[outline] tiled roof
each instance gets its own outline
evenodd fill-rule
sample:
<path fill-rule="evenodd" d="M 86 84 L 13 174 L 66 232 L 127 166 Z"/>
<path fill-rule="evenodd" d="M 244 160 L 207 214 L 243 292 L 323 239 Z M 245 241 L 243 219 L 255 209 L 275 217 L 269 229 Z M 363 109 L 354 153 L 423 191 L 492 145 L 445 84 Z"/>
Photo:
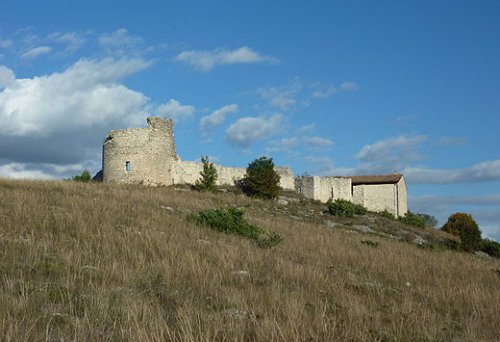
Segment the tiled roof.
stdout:
<path fill-rule="evenodd" d="M 345 178 L 350 178 L 352 182 L 352 185 L 371 184 L 393 184 L 398 183 L 403 176 L 402 174 L 399 174 L 395 173 L 397 174 L 379 175 L 374 175 L 354 176 L 350 176 Z"/>

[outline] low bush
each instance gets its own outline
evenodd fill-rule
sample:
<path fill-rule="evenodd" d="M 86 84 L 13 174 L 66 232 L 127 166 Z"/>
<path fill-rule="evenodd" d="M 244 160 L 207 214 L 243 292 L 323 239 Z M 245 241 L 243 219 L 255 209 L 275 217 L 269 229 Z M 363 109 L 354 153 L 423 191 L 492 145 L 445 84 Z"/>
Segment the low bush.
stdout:
<path fill-rule="evenodd" d="M 370 240 L 366 239 L 368 240 L 361 240 L 361 244 L 362 243 L 371 247 L 375 247 L 374 248 L 379 246 L 379 243 L 376 241 Z"/>
<path fill-rule="evenodd" d="M 92 179 L 91 175 L 89 171 L 85 169 L 82 173 L 81 175 L 77 175 L 72 178 L 73 181 L 86 182 L 90 182 Z"/>
<path fill-rule="evenodd" d="M 395 219 L 395 218 L 394 214 L 391 213 L 386 210 L 382 211 L 384 212 L 380 212 L 380 215 L 386 218 L 391 219 Z"/>
<path fill-rule="evenodd" d="M 500 258 L 500 243 L 497 242 L 492 240 L 486 239 L 485 239 L 481 241 L 480 246 L 480 250 L 488 254 L 493 257 Z"/>
<path fill-rule="evenodd" d="M 256 226 L 250 224 L 243 218 L 244 212 L 242 209 L 231 207 L 228 208 L 212 209 L 189 214 L 187 218 L 192 222 L 199 225 L 204 225 L 221 232 L 243 236 L 257 243 L 258 246 L 266 248 L 277 245 L 282 239 L 277 233 L 268 233 Z"/>
<path fill-rule="evenodd" d="M 417 214 L 413 213 L 409 210 L 406 215 L 399 218 L 399 221 L 411 225 L 421 228 L 424 228 L 426 225 L 426 221 L 424 218 Z"/>
<path fill-rule="evenodd" d="M 327 204 L 330 214 L 335 216 L 348 217 L 352 217 L 355 215 L 363 215 L 367 213 L 367 209 L 361 205 L 352 202 L 347 200 L 341 199 L 337 199 L 334 201 L 329 200 Z"/>

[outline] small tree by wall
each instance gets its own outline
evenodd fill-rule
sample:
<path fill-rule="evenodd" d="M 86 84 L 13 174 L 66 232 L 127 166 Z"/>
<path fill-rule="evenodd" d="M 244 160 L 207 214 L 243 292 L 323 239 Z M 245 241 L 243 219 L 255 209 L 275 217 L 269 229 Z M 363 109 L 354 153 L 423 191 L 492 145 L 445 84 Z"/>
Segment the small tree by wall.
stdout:
<path fill-rule="evenodd" d="M 200 179 L 196 180 L 195 184 L 193 186 L 194 189 L 198 191 L 214 191 L 216 188 L 216 183 L 218 176 L 217 170 L 213 164 L 209 162 L 208 156 L 202 156 L 201 161 L 203 165 L 203 169 L 200 173 Z"/>
<path fill-rule="evenodd" d="M 90 182 L 92 178 L 88 170 L 85 169 L 82 173 L 81 175 L 77 175 L 72 178 L 73 181 L 86 182 Z"/>
<path fill-rule="evenodd" d="M 463 249 L 470 252 L 480 249 L 481 240 L 481 232 L 477 224 L 470 214 L 463 213 L 455 213 L 450 216 L 445 224 L 441 229 L 442 230 L 449 233 L 460 237 L 462 250 Z"/>
<path fill-rule="evenodd" d="M 279 183 L 281 178 L 274 168 L 274 163 L 272 159 L 264 156 L 251 162 L 247 167 L 245 176 L 240 183 L 243 192 L 250 196 L 260 197 L 261 198 L 272 199 L 277 197 L 280 189 Z"/>

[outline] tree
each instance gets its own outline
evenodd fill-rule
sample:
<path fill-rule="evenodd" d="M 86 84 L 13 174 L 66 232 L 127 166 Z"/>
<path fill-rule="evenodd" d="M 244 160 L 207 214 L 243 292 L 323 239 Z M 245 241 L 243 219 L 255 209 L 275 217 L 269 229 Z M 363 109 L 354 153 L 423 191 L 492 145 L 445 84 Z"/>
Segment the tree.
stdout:
<path fill-rule="evenodd" d="M 474 251 L 480 249 L 481 240 L 481 232 L 477 224 L 470 214 L 463 213 L 455 213 L 450 216 L 445 224 L 441 229 L 442 230 L 449 233 L 460 237 L 462 249 L 469 252 Z"/>
<path fill-rule="evenodd" d="M 72 178 L 73 181 L 86 182 L 90 182 L 92 178 L 88 170 L 85 169 L 82 173 L 81 175 L 77 175 Z"/>
<path fill-rule="evenodd" d="M 435 227 L 436 226 L 438 222 L 436 218 L 435 217 L 428 214 L 422 213 L 416 213 L 415 215 L 422 219 L 425 223 L 425 226 L 431 227 Z"/>
<path fill-rule="evenodd" d="M 240 184 L 243 190 L 247 195 L 252 196 L 269 199 L 273 199 L 277 197 L 280 189 L 279 183 L 280 181 L 280 176 L 275 170 L 272 158 L 268 158 L 264 156 L 251 162 L 248 166 L 244 177 Z"/>
<path fill-rule="evenodd" d="M 193 188 L 198 191 L 214 191 L 216 188 L 216 181 L 218 177 L 218 174 L 214 164 L 209 162 L 208 156 L 202 156 L 201 161 L 203 165 L 203 169 L 200 173 L 200 179 L 196 180 L 195 184 L 194 184 Z"/>

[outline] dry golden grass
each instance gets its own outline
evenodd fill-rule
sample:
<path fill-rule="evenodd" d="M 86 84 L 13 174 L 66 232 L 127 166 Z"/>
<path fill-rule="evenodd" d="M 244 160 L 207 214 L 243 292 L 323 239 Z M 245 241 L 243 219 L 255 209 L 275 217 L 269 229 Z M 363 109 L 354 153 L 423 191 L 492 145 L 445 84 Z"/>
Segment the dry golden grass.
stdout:
<path fill-rule="evenodd" d="M 329 228 L 325 225 L 295 220 L 284 215 L 272 215 L 260 209 L 258 203 L 239 195 L 198 193 L 167 188 L 151 188 L 97 184 L 0 180 L 0 335 L 2 341 L 375 341 L 500 341 L 500 290 L 499 261 L 450 251 L 433 252 L 402 242 Z M 227 204 L 247 207 L 246 217 L 252 223 L 279 234 L 285 239 L 276 248 L 264 249 L 241 237 L 221 234 L 206 228 L 192 225 L 186 219 L 187 212 L 218 207 Z M 375 248 L 360 242 L 368 238 L 381 244 Z M 233 274 L 245 270 L 249 274 Z"/>

